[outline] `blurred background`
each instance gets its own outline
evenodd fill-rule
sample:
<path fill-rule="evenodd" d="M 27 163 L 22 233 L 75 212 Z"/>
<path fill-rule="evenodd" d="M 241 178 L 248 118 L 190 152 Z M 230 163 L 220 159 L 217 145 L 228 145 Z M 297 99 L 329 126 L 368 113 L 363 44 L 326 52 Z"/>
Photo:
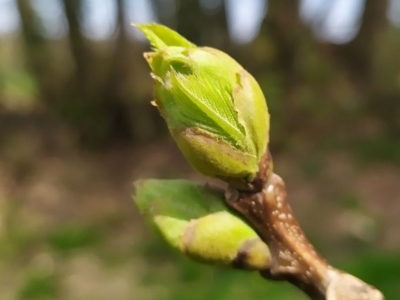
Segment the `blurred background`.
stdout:
<path fill-rule="evenodd" d="M 149 69 L 141 55 L 150 47 L 137 30 L 130 26 L 131 22 L 159 22 L 175 29 L 196 44 L 217 47 L 229 53 L 256 77 L 265 93 L 272 118 L 270 148 L 275 160 L 275 171 L 285 179 L 294 210 L 310 239 L 329 261 L 381 289 L 389 300 L 400 298 L 400 0 L 121 0 L 0 0 L 0 300 L 66 299 L 165 300 L 306 299 L 301 293 L 285 283 L 267 283 L 257 275 L 198 265 L 171 252 L 144 223 L 131 200 L 134 180 L 140 178 L 189 178 L 205 181 L 185 161 L 170 138 L 163 120 L 150 104 L 153 96 Z"/>

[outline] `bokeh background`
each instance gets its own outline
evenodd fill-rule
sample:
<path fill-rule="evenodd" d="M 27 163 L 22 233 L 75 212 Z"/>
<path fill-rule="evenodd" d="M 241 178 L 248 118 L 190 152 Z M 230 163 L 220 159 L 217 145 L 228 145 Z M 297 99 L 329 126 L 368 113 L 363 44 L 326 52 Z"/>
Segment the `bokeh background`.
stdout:
<path fill-rule="evenodd" d="M 379 287 L 389 299 L 400 300 L 400 0 L 141 0 L 0 0 L 0 300 L 66 299 L 163 300 L 305 299 L 301 293 L 285 283 L 268 283 L 255 274 L 197 265 L 170 251 L 144 223 L 131 200 L 134 180 L 140 178 L 189 178 L 205 181 L 185 161 L 169 137 L 163 120 L 152 106 L 152 83 L 142 53 L 150 47 L 137 30 L 130 26 L 131 22 L 159 22 L 175 29 L 195 43 L 219 48 L 229 53 L 256 77 L 265 93 L 272 118 L 270 147 L 275 160 L 275 171 L 285 179 L 295 212 L 310 239 L 330 262 Z"/>

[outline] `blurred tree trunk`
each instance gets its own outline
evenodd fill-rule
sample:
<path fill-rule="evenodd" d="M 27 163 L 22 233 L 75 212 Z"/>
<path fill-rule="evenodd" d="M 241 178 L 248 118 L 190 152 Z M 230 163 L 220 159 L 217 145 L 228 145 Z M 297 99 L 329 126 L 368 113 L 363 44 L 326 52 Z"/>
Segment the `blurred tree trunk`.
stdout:
<path fill-rule="evenodd" d="M 160 23 L 164 25 L 172 28 L 176 27 L 176 20 L 175 15 L 176 11 L 174 11 L 175 9 L 176 4 L 176 0 L 151 0 L 151 5 L 153 10 L 157 16 Z"/>
<path fill-rule="evenodd" d="M 125 96 L 124 89 L 125 81 L 128 76 L 130 64 L 129 55 L 129 43 L 126 30 L 126 20 L 125 15 L 124 0 L 117 0 L 116 3 L 117 4 L 116 27 L 117 34 L 116 41 L 114 45 L 114 52 L 111 59 L 112 63 L 108 73 L 107 80 L 104 86 L 104 93 L 99 97 L 103 97 L 105 105 L 112 117 L 111 124 L 114 139 L 132 140 L 132 134 L 129 117 L 129 114 L 124 104 Z"/>
<path fill-rule="evenodd" d="M 71 51 L 72 56 L 74 60 L 75 68 L 75 81 L 83 94 L 85 89 L 85 85 L 89 77 L 89 60 L 91 59 L 88 50 L 85 39 L 82 33 L 81 27 L 82 11 L 82 1 L 78 0 L 62 0 L 66 17 L 68 23 L 69 31 L 69 43 Z"/>
<path fill-rule="evenodd" d="M 202 25 L 201 32 L 202 36 L 201 41 L 203 45 L 211 46 L 217 48 L 225 50 L 229 48 L 230 49 L 231 44 L 229 35 L 225 2 L 224 0 L 215 0 L 217 3 L 216 7 L 211 10 L 202 13 Z M 207 8 L 203 8 L 203 10 L 207 10 Z"/>
<path fill-rule="evenodd" d="M 358 33 L 354 39 L 347 44 L 337 46 L 339 57 L 345 63 L 354 79 L 360 83 L 365 88 L 373 87 L 373 71 L 374 57 L 379 45 L 379 37 L 383 37 L 383 32 L 387 29 L 388 21 L 386 14 L 388 1 L 386 0 L 364 0 L 364 9 L 360 23 L 360 28 Z"/>
<path fill-rule="evenodd" d="M 202 18 L 203 13 L 201 9 L 199 0 L 177 0 L 177 11 L 176 15 L 177 21 L 177 31 L 189 40 L 196 44 L 201 44 L 202 32 L 202 25 L 203 27 Z"/>
<path fill-rule="evenodd" d="M 63 112 L 68 120 L 79 134 L 83 144 L 96 147 L 117 141 L 129 142 L 133 139 L 132 128 L 126 94 L 124 89 L 132 63 L 130 56 L 129 42 L 126 30 L 126 25 L 124 0 L 117 0 L 116 30 L 117 34 L 111 56 L 101 57 L 95 47 L 89 49 L 89 42 L 82 33 L 82 0 L 63 0 L 63 5 L 69 28 L 69 34 L 68 38 L 75 69 L 71 79 L 72 88 L 67 87 Z"/>
<path fill-rule="evenodd" d="M 281 91 L 279 101 L 274 101 L 275 104 L 273 113 L 275 117 L 271 121 L 276 135 L 274 147 L 280 147 L 284 145 L 290 132 L 302 129 L 298 126 L 303 120 L 297 96 L 297 89 L 300 83 L 301 69 L 300 71 L 299 53 L 302 45 L 310 40 L 311 32 L 303 23 L 300 18 L 299 11 L 300 0 L 268 0 L 268 8 L 267 13 L 263 21 L 258 39 L 261 44 L 266 41 L 270 45 L 268 49 L 271 53 L 268 61 L 264 60 L 264 62 L 253 67 L 256 71 L 256 73 L 265 74 L 265 68 L 270 68 L 269 73 L 273 75 L 276 79 L 277 88 Z M 256 39 L 255 43 L 259 43 Z M 269 56 L 266 52 L 265 56 Z"/>
<path fill-rule="evenodd" d="M 138 99 L 138 94 L 135 90 L 133 94 L 128 87 L 132 82 L 131 78 L 135 76 L 133 68 L 136 60 L 142 60 L 142 55 L 137 43 L 129 40 L 127 30 L 127 25 L 125 3 L 126 0 L 116 0 L 117 10 L 116 21 L 116 30 L 117 34 L 111 59 L 111 63 L 106 80 L 103 91 L 99 97 L 102 97 L 104 105 L 111 117 L 110 124 L 110 129 L 112 133 L 112 140 L 115 140 L 128 142 L 133 140 L 138 141 L 148 140 L 155 135 L 156 130 L 154 122 L 154 116 L 159 118 L 157 110 L 152 107 L 149 102 L 143 103 Z"/>
<path fill-rule="evenodd" d="M 281 69 L 285 87 L 289 88 L 295 81 L 298 74 L 295 69 L 297 65 L 296 60 L 298 50 L 301 44 L 301 38 L 305 36 L 303 35 L 305 27 L 303 23 L 301 22 L 299 14 L 299 0 L 268 0 L 268 11 L 261 28 L 261 35 L 267 35 L 272 41 L 275 47 L 276 58 L 274 63 L 277 70 Z"/>
<path fill-rule="evenodd" d="M 385 126 L 386 133 L 396 136 L 400 133 L 398 118 L 397 100 L 400 95 L 394 92 L 395 89 L 381 88 L 378 78 L 384 74 L 385 70 L 378 69 L 376 62 L 376 58 L 380 47 L 380 43 L 384 37 L 389 25 L 387 14 L 388 0 L 365 0 L 363 13 L 361 18 L 359 31 L 355 38 L 347 44 L 334 46 L 338 60 L 345 66 L 350 77 L 364 101 L 367 111 L 380 119 Z"/>
<path fill-rule="evenodd" d="M 72 126 L 79 136 L 82 144 L 93 146 L 98 146 L 108 141 L 110 137 L 110 114 L 105 108 L 103 102 L 103 96 L 99 91 L 100 82 L 97 78 L 100 70 L 99 61 L 94 56 L 94 52 L 89 51 L 88 42 L 84 36 L 82 30 L 82 1 L 78 0 L 62 0 L 65 15 L 68 25 L 68 42 L 74 68 L 69 81 L 65 86 L 65 91 L 63 97 L 63 105 L 61 109 L 61 113 L 68 123 Z"/>
<path fill-rule="evenodd" d="M 56 86 L 54 77 L 51 73 L 51 56 L 50 58 L 47 42 L 40 32 L 40 22 L 31 5 L 29 0 L 18 0 L 17 3 L 21 21 L 22 33 L 25 49 L 25 53 L 28 65 L 34 76 L 39 89 L 41 98 L 45 103 L 50 104 L 54 97 L 54 90 Z"/>

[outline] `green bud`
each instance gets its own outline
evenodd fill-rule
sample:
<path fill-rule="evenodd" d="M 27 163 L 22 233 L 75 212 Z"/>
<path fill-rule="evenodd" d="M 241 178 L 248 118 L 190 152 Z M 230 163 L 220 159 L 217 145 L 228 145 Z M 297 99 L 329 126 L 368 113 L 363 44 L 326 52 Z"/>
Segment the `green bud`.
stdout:
<path fill-rule="evenodd" d="M 252 228 L 248 226 L 240 219 L 229 212 L 225 211 L 221 211 L 190 221 L 183 234 L 180 247 L 187 255 L 196 260 L 202 262 L 226 265 L 231 265 L 245 269 L 258 270 L 262 270 L 269 266 L 269 250 L 266 244 L 262 242 Z"/>
<path fill-rule="evenodd" d="M 252 180 L 257 171 L 260 160 L 265 152 L 268 143 L 269 123 L 269 116 L 264 96 L 259 86 L 253 77 L 239 64 L 232 58 L 219 50 L 207 47 L 197 47 L 169 28 L 156 24 L 136 26 L 144 33 L 151 43 L 154 51 L 144 55 L 150 66 L 155 83 L 155 91 L 156 99 L 155 104 L 165 119 L 171 134 L 188 161 L 200 172 L 207 176 L 218 177 L 226 180 L 235 179 Z"/>
<path fill-rule="evenodd" d="M 190 258 L 203 263 L 231 266 L 238 268 L 252 270 L 262 270 L 268 268 L 270 261 L 270 250 L 253 229 L 239 217 L 232 213 L 224 204 L 223 191 L 214 189 L 183 180 L 147 180 L 137 182 L 135 201 L 141 212 L 156 227 L 168 244 Z"/>

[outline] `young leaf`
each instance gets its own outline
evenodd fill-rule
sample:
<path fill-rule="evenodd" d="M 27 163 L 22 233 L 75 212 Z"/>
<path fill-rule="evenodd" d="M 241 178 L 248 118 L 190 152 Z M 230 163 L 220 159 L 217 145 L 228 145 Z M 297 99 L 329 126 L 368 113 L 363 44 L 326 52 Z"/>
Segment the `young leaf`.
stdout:
<path fill-rule="evenodd" d="M 172 135 L 183 154 L 196 170 L 208 176 L 217 177 L 228 182 L 232 185 L 243 186 L 252 181 L 259 169 L 260 162 L 267 149 L 269 129 L 269 116 L 265 98 L 256 80 L 239 64 L 227 54 L 219 50 L 207 47 L 197 47 L 172 30 L 164 26 L 156 24 L 137 25 L 153 45 L 153 51 L 145 54 L 145 58 L 151 68 L 154 81 L 156 98 L 155 104 L 164 118 Z"/>
<path fill-rule="evenodd" d="M 162 49 L 169 46 L 179 46 L 187 48 L 193 48 L 196 46 L 190 42 L 176 32 L 165 26 L 158 24 L 131 24 L 140 29 L 144 33 L 151 44 L 155 49 Z"/>
<path fill-rule="evenodd" d="M 134 200 L 142 214 L 155 226 L 170 246 L 191 258 L 195 260 L 207 263 L 233 266 L 244 269 L 259 270 L 267 268 L 270 262 L 270 254 L 267 245 L 263 243 L 254 230 L 242 220 L 231 212 L 224 204 L 224 191 L 183 180 L 146 180 L 136 182 L 136 194 Z"/>

